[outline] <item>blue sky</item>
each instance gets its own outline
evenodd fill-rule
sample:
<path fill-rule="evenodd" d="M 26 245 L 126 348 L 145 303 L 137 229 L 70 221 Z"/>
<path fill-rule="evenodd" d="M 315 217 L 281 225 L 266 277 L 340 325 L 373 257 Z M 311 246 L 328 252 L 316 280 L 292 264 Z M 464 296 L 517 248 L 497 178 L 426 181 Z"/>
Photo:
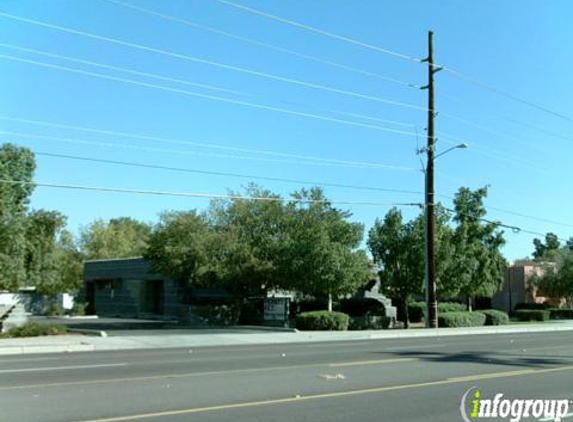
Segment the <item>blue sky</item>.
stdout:
<path fill-rule="evenodd" d="M 416 147 L 424 144 L 425 111 L 313 88 L 98 40 L 0 16 L 0 138 L 44 152 L 219 172 L 227 172 L 422 192 L 424 183 Z M 426 56 L 428 29 L 434 30 L 436 61 L 512 94 L 573 118 L 573 86 L 570 81 L 573 3 L 566 1 L 429 1 L 241 0 L 241 4 L 415 57 Z M 573 123 L 498 95 L 443 71 L 436 75 L 438 149 L 444 151 L 459 139 L 471 144 L 469 149 L 453 151 L 437 160 L 436 193 L 450 198 L 461 185 L 473 188 L 491 185 L 486 205 L 534 217 L 530 218 L 490 209 L 487 217 L 537 232 L 553 231 L 565 239 L 573 234 L 573 198 L 565 193 L 570 179 L 573 144 Z M 0 5 L 1 12 L 169 52 L 354 93 L 425 107 L 426 92 L 312 61 L 99 0 L 4 0 Z M 222 31 L 413 84 L 425 85 L 428 73 L 423 65 L 285 25 L 211 0 L 121 1 Z M 229 189 L 239 192 L 249 179 L 118 166 L 38 155 L 37 182 L 224 194 Z M 61 211 L 74 231 L 95 219 L 128 216 L 152 222 L 162 210 L 204 208 L 208 200 L 37 188 L 31 205 Z M 368 191 L 329 187 L 324 190 L 332 200 L 385 203 L 422 202 L 422 194 Z M 402 167 L 397 169 L 324 161 L 318 164 L 297 158 L 201 147 L 173 140 Z M 522 258 L 532 252 L 532 234 L 507 232 L 506 258 Z M 160 80 L 15 49 L 11 45 L 185 81 Z M 368 228 L 388 211 L 389 206 L 344 205 Z M 186 94 L 182 90 L 346 121 L 338 122 L 235 104 Z M 164 142 L 9 120 L 5 117 L 162 138 Z M 146 86 L 39 66 L 38 62 L 135 81 Z M 258 183 L 285 196 L 304 185 L 266 181 Z M 407 206 L 402 210 L 408 219 L 419 211 Z M 197 87 L 189 83 L 211 85 L 227 92 Z M 411 133 L 420 132 L 420 136 L 384 131 L 380 127 Z M 396 120 L 401 125 L 372 119 Z"/>

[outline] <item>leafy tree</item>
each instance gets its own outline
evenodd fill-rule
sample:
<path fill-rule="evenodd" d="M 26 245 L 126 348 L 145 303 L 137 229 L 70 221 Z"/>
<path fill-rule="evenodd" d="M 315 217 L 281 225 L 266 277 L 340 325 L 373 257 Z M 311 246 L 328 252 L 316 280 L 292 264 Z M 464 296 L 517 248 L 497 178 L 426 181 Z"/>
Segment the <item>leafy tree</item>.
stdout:
<path fill-rule="evenodd" d="M 487 196 L 487 188 L 482 188 L 474 191 L 464 187 L 459 190 L 454 199 L 455 214 L 453 219 L 457 224 L 454 234 L 453 240 L 456 250 L 456 257 L 454 269 L 460 288 L 460 292 L 466 296 L 468 301 L 468 309 L 471 310 L 471 299 L 475 296 L 492 296 L 504 279 L 505 260 L 499 250 L 505 243 L 502 231 L 498 230 L 499 225 L 493 222 L 484 221 L 487 212 L 484 205 L 484 200 Z"/>
<path fill-rule="evenodd" d="M 33 153 L 28 149 L 7 143 L 0 146 L 0 180 L 7 181 L 24 182 L 22 183 L 0 183 L 0 289 L 15 290 L 25 282 L 26 276 L 25 260 L 26 256 L 26 215 L 30 197 L 33 191 L 32 179 L 36 167 Z"/>
<path fill-rule="evenodd" d="M 213 238 L 205 218 L 194 211 L 180 212 L 164 212 L 160 217 L 160 221 L 154 228 L 153 232 L 148 241 L 148 246 L 143 256 L 151 262 L 153 270 L 169 276 L 175 280 L 193 286 L 198 286 L 206 284 L 212 271 L 210 252 Z"/>
<path fill-rule="evenodd" d="M 531 281 L 547 296 L 555 298 L 565 298 L 568 307 L 573 306 L 573 251 L 564 248 L 553 253 L 553 258 L 554 262 L 544 264 L 542 275 L 533 277 Z"/>
<path fill-rule="evenodd" d="M 556 234 L 550 232 L 545 235 L 545 244 L 542 240 L 535 238 L 533 241 L 535 249 L 533 253 L 534 259 L 538 261 L 544 259 L 548 260 L 552 260 L 554 255 L 561 247 L 560 241 Z"/>
<path fill-rule="evenodd" d="M 399 303 L 404 311 L 404 319 L 405 327 L 409 328 L 409 319 L 407 314 L 408 304 L 411 300 L 413 295 L 421 295 L 423 291 L 424 269 L 424 242 L 423 231 L 420 227 L 423 222 L 421 218 L 404 224 L 401 211 L 393 207 L 386 215 L 383 221 L 377 219 L 373 227 L 370 231 L 367 243 L 372 254 L 375 262 L 380 268 L 379 274 L 382 288 L 385 294 Z"/>
<path fill-rule="evenodd" d="M 86 259 L 103 259 L 124 258 L 137 256 L 141 256 L 144 252 L 147 246 L 147 242 L 151 233 L 151 227 L 148 223 L 141 222 L 129 217 L 113 218 L 108 223 L 98 219 L 80 231 L 80 250 Z"/>
<path fill-rule="evenodd" d="M 371 265 L 365 251 L 358 249 L 363 237 L 363 224 L 349 222 L 350 213 L 333 207 L 319 187 L 308 190 L 304 189 L 293 194 L 293 200 L 287 205 L 291 223 L 289 227 L 291 240 L 281 258 L 287 258 L 282 267 L 287 269 L 291 277 L 295 277 L 292 285 L 302 292 L 328 298 L 328 310 L 332 312 L 332 298 L 345 294 L 353 293 L 371 277 Z"/>

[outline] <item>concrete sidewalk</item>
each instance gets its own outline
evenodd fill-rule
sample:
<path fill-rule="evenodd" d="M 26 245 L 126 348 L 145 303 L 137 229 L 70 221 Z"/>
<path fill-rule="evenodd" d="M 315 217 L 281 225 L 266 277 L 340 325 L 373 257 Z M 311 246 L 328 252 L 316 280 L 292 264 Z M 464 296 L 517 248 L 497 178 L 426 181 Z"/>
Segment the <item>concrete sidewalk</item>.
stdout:
<path fill-rule="evenodd" d="M 568 331 L 573 331 L 573 320 L 568 321 L 555 321 L 537 324 L 526 324 L 486 327 L 429 329 L 393 330 L 288 332 L 263 330 L 256 332 L 252 330 L 223 330 L 220 334 L 213 330 L 189 330 L 185 333 L 169 334 L 168 329 L 164 335 L 127 335 L 112 337 L 89 336 L 73 334 L 69 335 L 31 338 L 0 339 L 0 355 L 90 351 L 169 348 L 192 348 L 212 346 L 270 344 L 341 341 L 350 341 L 380 339 L 394 339 L 472 335 L 536 333 Z"/>

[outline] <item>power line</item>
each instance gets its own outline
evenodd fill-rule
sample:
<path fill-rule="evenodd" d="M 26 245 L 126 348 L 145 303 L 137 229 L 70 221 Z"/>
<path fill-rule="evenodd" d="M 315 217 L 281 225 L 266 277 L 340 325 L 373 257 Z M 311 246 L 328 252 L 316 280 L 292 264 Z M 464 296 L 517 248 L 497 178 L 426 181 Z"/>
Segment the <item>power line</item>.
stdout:
<path fill-rule="evenodd" d="M 127 73 L 139 76 L 143 76 L 155 79 L 187 85 L 216 91 L 247 96 L 251 96 L 251 94 L 244 92 L 229 89 L 206 84 L 198 83 L 186 80 L 159 75 L 135 70 L 87 60 L 57 54 L 44 51 L 6 43 L 0 43 L 0 46 L 11 49 L 40 55 L 69 61 L 121 72 Z"/>
<path fill-rule="evenodd" d="M 500 221 L 496 221 L 474 216 L 470 214 L 466 213 L 462 213 L 462 215 L 465 215 L 479 221 L 495 225 L 499 227 L 508 229 L 517 234 L 520 233 L 524 233 L 533 235 L 538 236 L 544 236 L 546 234 L 535 231 L 517 226 L 504 223 Z M 443 209 L 452 214 L 458 214 L 455 210 L 448 208 Z M 559 240 L 566 242 L 568 240 L 558 237 Z"/>
<path fill-rule="evenodd" d="M 518 212 L 498 207 L 492 206 L 487 206 L 488 209 L 496 211 L 510 215 L 516 216 L 528 219 L 535 221 L 557 225 L 573 228 L 573 224 L 563 222 L 539 217 Z M 453 197 L 445 195 L 438 195 L 442 198 L 454 201 Z"/>
<path fill-rule="evenodd" d="M 89 128 L 80 126 L 60 124 L 49 122 L 15 118 L 0 115 L 0 120 L 5 120 L 14 122 L 30 124 L 49 127 L 61 128 L 69 130 L 76 130 L 90 133 L 94 133 L 126 138 L 141 139 L 161 143 L 196 146 L 206 148 L 265 155 L 292 158 L 315 161 L 352 165 L 361 167 L 394 168 L 407 168 L 375 162 L 344 160 L 314 156 L 279 152 L 267 150 L 234 147 L 213 143 L 189 141 L 171 138 L 151 136 L 139 134 L 99 129 Z"/>
<path fill-rule="evenodd" d="M 421 63 L 421 59 L 391 50 L 383 48 L 351 38 L 323 30 L 259 10 L 254 8 L 245 6 L 228 0 L 210 0 L 212 1 L 273 20 L 308 31 L 349 43 L 396 57 L 414 62 Z M 450 67 L 435 63 L 434 67 L 440 68 L 458 78 L 513 101 L 530 107 L 570 122 L 573 122 L 573 118 L 567 116 L 563 114 L 550 109 L 535 102 L 524 99 L 516 95 L 497 88 L 490 84 L 468 75 Z"/>
<path fill-rule="evenodd" d="M 127 144 L 102 142 L 43 135 L 27 133 L 4 131 L 0 131 L 1 135 L 21 137 L 35 139 L 42 139 L 75 144 L 127 149 L 155 152 L 176 154 L 193 155 L 218 158 L 238 159 L 269 162 L 275 162 L 302 165 L 329 166 L 370 169 L 385 169 L 407 171 L 417 171 L 417 169 L 404 167 L 379 165 L 359 165 L 343 164 L 315 161 L 298 161 L 275 159 L 253 156 L 228 155 L 193 151 L 156 148 Z"/>
<path fill-rule="evenodd" d="M 34 151 L 35 155 L 84 161 L 124 166 L 145 168 L 199 174 L 211 175 L 258 180 L 298 184 L 351 189 L 360 190 L 382 192 L 408 194 L 421 194 L 421 192 L 417 191 L 387 188 L 372 187 L 342 184 L 294 179 L 271 177 L 260 176 L 238 173 L 220 172 L 178 167 L 165 166 L 135 162 L 101 159 L 89 157 L 49 153 L 48 152 Z"/>
<path fill-rule="evenodd" d="M 225 31 L 219 29 L 204 25 L 185 19 L 130 4 L 115 0 L 101 0 L 103 1 L 164 19 L 182 24 L 198 29 L 233 39 L 253 45 L 259 46 L 307 60 L 312 61 L 348 71 L 379 79 L 388 82 L 407 87 L 417 89 L 421 88 L 418 85 L 369 71 L 364 70 L 347 65 L 282 47 Z"/>
<path fill-rule="evenodd" d="M 277 197 L 257 197 L 208 193 L 182 192 L 151 190 L 145 190 L 126 188 L 101 187 L 54 183 L 32 182 L 0 179 L 0 183 L 5 184 L 14 184 L 53 188 L 92 191 L 138 194 L 147 195 L 166 196 L 200 198 L 241 200 L 271 202 L 295 202 L 305 204 L 315 204 L 320 203 L 342 205 L 386 206 L 410 206 L 421 207 L 420 203 L 390 203 L 378 202 L 356 201 L 334 200 L 315 200 L 299 199 L 293 198 L 289 199 Z"/>
<path fill-rule="evenodd" d="M 415 136 L 415 133 L 356 122 L 315 114 L 291 110 L 284 108 L 277 107 L 223 97 L 189 91 L 122 78 L 56 65 L 0 54 L 0 58 L 26 63 L 48 68 L 109 80 L 156 89 L 207 99 L 271 111 L 319 120 L 354 126 L 410 136 Z"/>
<path fill-rule="evenodd" d="M 323 30 L 312 26 L 303 24 L 298 22 L 275 15 L 253 8 L 229 1 L 225 0 L 210 0 L 212 1 L 229 6 L 276 21 L 313 33 L 318 34 L 342 41 L 368 49 L 386 54 L 406 60 L 420 63 L 421 59 L 385 48 L 384 48 L 371 44 L 352 38 Z"/>
<path fill-rule="evenodd" d="M 111 43 L 180 59 L 203 64 L 256 76 L 293 84 L 310 88 L 378 102 L 382 103 L 417 110 L 428 111 L 427 108 L 411 104 L 387 99 L 380 97 L 349 91 L 324 85 L 308 82 L 267 73 L 223 63 L 206 60 L 195 57 L 124 41 L 118 39 L 85 32 L 57 25 L 47 23 L 2 12 L 0 12 L 0 16 L 31 24 L 40 26 L 90 38 Z"/>
<path fill-rule="evenodd" d="M 499 89 L 494 86 L 467 75 L 454 69 L 440 65 L 439 67 L 460 79 L 480 87 L 516 102 L 533 108 L 546 113 L 567 121 L 573 122 L 573 119 L 561 113 L 552 110 L 548 108 L 510 93 Z M 216 1 L 220 0 L 213 0 Z"/>
<path fill-rule="evenodd" d="M 266 98 L 263 96 L 242 91 L 230 90 L 226 88 L 211 85 L 203 84 L 171 77 L 143 72 L 98 62 L 90 61 L 74 57 L 66 56 L 45 51 L 30 48 L 11 44 L 0 43 L 0 46 L 8 48 L 40 55 L 98 67 L 157 79 L 208 89 L 251 97 L 255 97 Z M 331 109 L 327 109 L 322 111 L 374 121 L 410 128 L 414 128 L 415 125 L 408 123 L 349 112 Z M 298 102 L 280 100 L 276 102 L 292 105 L 302 106 L 309 106 Z"/>

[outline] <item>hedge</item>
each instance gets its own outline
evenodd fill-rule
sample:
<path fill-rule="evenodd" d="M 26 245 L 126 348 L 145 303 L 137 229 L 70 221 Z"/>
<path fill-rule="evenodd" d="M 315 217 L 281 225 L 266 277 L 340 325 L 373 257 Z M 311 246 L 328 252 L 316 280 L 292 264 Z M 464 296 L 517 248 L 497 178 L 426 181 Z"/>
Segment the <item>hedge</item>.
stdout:
<path fill-rule="evenodd" d="M 426 310 L 427 306 L 425 302 L 413 302 L 409 304 L 408 309 L 410 322 L 421 322 L 425 318 Z M 453 312 L 466 312 L 467 308 L 464 304 L 453 302 L 439 302 L 438 305 L 438 314 L 448 313 Z"/>
<path fill-rule="evenodd" d="M 364 317 L 351 317 L 348 329 L 351 330 L 371 330 L 388 329 L 392 320 L 392 318 L 384 316 L 366 316 Z"/>
<path fill-rule="evenodd" d="M 573 319 L 573 309 L 571 308 L 561 308 L 563 309 L 555 308 L 551 308 L 550 311 L 550 318 L 553 319 Z"/>
<path fill-rule="evenodd" d="M 467 327 L 484 326 L 486 319 L 486 315 L 482 313 L 478 312 L 449 312 L 447 313 L 439 314 L 438 319 L 438 323 L 439 327 L 448 328 L 463 327 Z"/>
<path fill-rule="evenodd" d="M 41 336 L 56 335 L 65 334 L 67 331 L 67 327 L 62 325 L 56 324 L 44 324 L 36 322 L 28 322 L 21 326 L 13 328 L 4 333 L 0 335 L 5 338 L 20 337 L 32 337 Z"/>
<path fill-rule="evenodd" d="M 543 303 L 520 303 L 516 304 L 515 309 L 516 311 L 521 310 L 546 310 L 550 308 L 549 304 Z"/>
<path fill-rule="evenodd" d="M 332 331 L 336 330 L 343 331 L 347 330 L 349 325 L 349 317 L 347 314 L 339 312 L 317 311 L 300 313 L 296 318 L 296 328 L 302 330 L 327 330 Z"/>
<path fill-rule="evenodd" d="M 504 325 L 509 323 L 509 317 L 507 313 L 497 310 L 489 309 L 491 310 L 484 310 L 478 311 L 486 316 L 485 325 L 487 326 L 500 325 Z"/>
<path fill-rule="evenodd" d="M 385 316 L 385 306 L 379 301 L 372 298 L 350 298 L 348 299 L 344 299 L 340 301 L 340 311 L 347 314 L 352 317 L 377 316 Z"/>
<path fill-rule="evenodd" d="M 522 309 L 516 311 L 515 314 L 519 321 L 548 321 L 550 317 L 550 310 L 528 310 Z"/>

